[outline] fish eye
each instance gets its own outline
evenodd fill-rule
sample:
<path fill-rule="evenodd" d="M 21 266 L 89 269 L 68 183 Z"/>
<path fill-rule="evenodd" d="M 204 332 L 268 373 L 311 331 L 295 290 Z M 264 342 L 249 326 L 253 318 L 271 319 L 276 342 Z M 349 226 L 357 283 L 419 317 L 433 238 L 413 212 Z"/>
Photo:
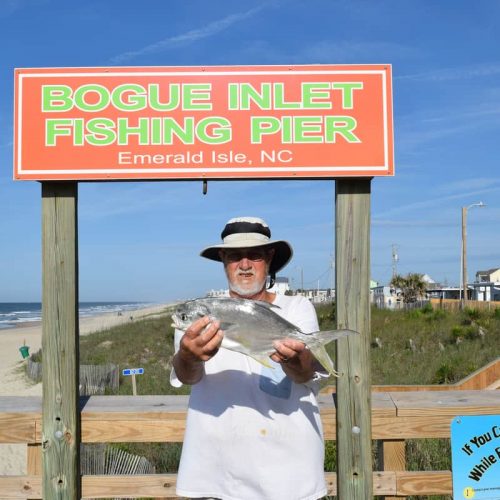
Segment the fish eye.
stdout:
<path fill-rule="evenodd" d="M 180 317 L 182 321 L 186 321 L 188 318 L 187 314 L 183 313 L 180 316 Z"/>

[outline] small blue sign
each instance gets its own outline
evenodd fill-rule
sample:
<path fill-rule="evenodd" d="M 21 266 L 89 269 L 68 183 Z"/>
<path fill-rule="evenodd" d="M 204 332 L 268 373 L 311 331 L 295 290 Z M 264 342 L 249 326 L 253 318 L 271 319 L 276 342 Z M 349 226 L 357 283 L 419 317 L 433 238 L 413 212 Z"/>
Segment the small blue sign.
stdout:
<path fill-rule="evenodd" d="M 127 369 L 123 369 L 122 373 L 124 376 L 137 375 L 142 375 L 144 372 L 144 368 L 131 368 Z"/>
<path fill-rule="evenodd" d="M 452 469 L 453 485 L 453 500 L 460 500 L 468 499 L 481 500 L 500 499 L 500 415 L 486 415 L 482 416 L 461 416 L 453 419 L 451 426 Z"/>

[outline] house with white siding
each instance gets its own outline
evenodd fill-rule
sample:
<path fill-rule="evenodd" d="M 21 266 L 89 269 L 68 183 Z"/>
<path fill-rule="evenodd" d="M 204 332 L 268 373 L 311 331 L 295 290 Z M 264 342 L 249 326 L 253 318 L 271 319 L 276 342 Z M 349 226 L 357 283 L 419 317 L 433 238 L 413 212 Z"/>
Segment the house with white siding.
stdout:
<path fill-rule="evenodd" d="M 493 268 L 491 269 L 477 272 L 475 282 L 471 284 L 468 284 L 468 288 L 472 288 L 473 290 L 472 296 L 473 300 L 484 301 L 500 301 L 500 268 Z"/>

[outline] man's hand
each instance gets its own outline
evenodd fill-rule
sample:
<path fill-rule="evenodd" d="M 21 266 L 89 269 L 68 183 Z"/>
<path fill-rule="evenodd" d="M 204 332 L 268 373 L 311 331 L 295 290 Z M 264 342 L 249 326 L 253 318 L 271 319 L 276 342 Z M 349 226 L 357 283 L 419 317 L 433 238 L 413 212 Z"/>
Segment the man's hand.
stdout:
<path fill-rule="evenodd" d="M 180 342 L 180 346 L 178 351 L 173 358 L 173 364 L 177 377 L 182 383 L 189 384 L 195 384 L 201 379 L 204 373 L 204 368 L 203 363 L 213 357 L 217 352 L 221 344 L 223 337 L 219 322 L 206 316 L 194 322 L 187 328 Z"/>
<path fill-rule="evenodd" d="M 295 383 L 304 383 L 310 380 L 314 374 L 317 361 L 304 343 L 293 339 L 286 338 L 280 341 L 277 341 L 273 344 L 276 351 L 269 357 L 274 361 L 281 364 L 284 371 Z"/>

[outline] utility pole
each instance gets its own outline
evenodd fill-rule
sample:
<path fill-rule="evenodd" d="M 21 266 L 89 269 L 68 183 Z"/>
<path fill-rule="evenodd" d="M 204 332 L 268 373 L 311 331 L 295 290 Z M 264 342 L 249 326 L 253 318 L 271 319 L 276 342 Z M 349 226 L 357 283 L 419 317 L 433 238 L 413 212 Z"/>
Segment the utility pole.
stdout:
<path fill-rule="evenodd" d="M 462 288 L 463 292 L 462 297 L 462 308 L 465 308 L 468 299 L 467 288 L 467 242 L 467 214 L 468 210 L 474 207 L 482 207 L 486 206 L 481 200 L 479 203 L 475 203 L 465 207 L 462 207 L 462 240 L 461 244 L 462 254 L 461 258 L 462 264 Z"/>
<path fill-rule="evenodd" d="M 397 274 L 397 263 L 399 259 L 397 252 L 397 245 L 393 244 L 392 247 L 392 278 L 394 278 Z"/>
<path fill-rule="evenodd" d="M 462 207 L 462 259 L 461 257 L 462 265 L 462 291 L 463 289 L 462 298 L 462 308 L 465 308 L 467 300 L 467 275 L 466 252 L 466 242 L 467 238 L 466 227 L 467 211 L 467 207 Z"/>

